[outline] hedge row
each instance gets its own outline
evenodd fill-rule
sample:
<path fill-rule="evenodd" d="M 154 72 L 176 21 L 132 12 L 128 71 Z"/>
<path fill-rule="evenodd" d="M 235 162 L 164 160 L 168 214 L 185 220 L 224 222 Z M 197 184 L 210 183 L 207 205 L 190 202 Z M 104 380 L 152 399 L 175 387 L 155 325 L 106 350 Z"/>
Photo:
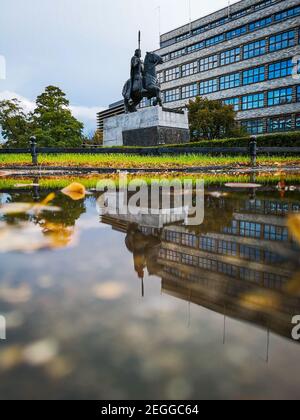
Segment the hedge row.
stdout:
<path fill-rule="evenodd" d="M 278 134 L 270 135 L 258 136 L 257 141 L 258 147 L 300 147 L 300 131 L 296 132 Z M 192 142 L 187 144 L 171 145 L 166 145 L 163 147 L 187 147 L 185 146 L 194 147 L 205 147 L 203 148 L 212 147 L 247 147 L 250 141 L 250 137 L 245 137 L 241 138 L 236 138 L 216 140 L 206 141 L 208 140 L 202 141 Z"/>

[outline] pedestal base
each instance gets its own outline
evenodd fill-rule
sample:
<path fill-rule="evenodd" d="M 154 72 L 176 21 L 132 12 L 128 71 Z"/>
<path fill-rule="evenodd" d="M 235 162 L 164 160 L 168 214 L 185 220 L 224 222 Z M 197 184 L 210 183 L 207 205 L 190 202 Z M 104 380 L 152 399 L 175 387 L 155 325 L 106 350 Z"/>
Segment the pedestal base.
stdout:
<path fill-rule="evenodd" d="M 167 110 L 158 106 L 156 107 L 142 109 L 135 113 L 116 116 L 108 119 L 104 121 L 104 147 L 119 146 L 154 146 L 158 145 L 186 143 L 190 140 L 189 128 L 187 111 L 177 112 L 178 111 Z"/>

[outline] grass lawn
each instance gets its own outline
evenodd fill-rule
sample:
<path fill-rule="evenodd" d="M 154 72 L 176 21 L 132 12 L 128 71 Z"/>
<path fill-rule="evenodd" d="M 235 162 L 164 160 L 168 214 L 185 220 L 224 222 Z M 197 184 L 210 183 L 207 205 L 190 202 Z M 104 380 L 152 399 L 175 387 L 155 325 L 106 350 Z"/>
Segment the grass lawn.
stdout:
<path fill-rule="evenodd" d="M 194 154 L 174 156 L 170 155 L 160 156 L 145 156 L 131 155 L 109 154 L 83 154 L 68 154 L 48 155 L 39 155 L 38 161 L 40 166 L 68 166 L 125 169 L 130 168 L 142 169 L 143 168 L 158 169 L 199 167 L 220 166 L 228 166 L 232 167 L 249 166 L 250 161 L 249 157 L 243 156 L 203 156 Z M 257 161 L 259 165 L 281 166 L 288 165 L 300 165 L 300 156 L 286 157 L 272 156 L 274 157 L 260 156 Z M 28 154 L 13 154 L 11 155 L 0 155 L 0 167 L 4 168 L 7 166 L 25 166 L 31 164 L 31 156 Z"/>

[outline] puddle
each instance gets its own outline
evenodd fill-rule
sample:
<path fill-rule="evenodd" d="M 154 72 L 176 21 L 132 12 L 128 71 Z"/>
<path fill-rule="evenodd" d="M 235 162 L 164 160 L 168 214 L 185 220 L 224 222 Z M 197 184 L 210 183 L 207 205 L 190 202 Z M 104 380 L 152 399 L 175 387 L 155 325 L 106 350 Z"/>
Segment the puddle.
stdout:
<path fill-rule="evenodd" d="M 300 386 L 300 343 L 292 339 L 293 317 L 300 314 L 300 274 L 299 243 L 300 185 L 296 175 L 291 178 L 278 174 L 276 178 L 264 183 L 261 175 L 254 179 L 237 179 L 241 183 L 262 183 L 262 188 L 226 188 L 209 183 L 206 188 L 204 223 L 198 226 L 185 226 L 182 220 L 155 225 L 153 221 L 113 214 L 99 215 L 97 211 L 98 193 L 92 191 L 92 179 L 85 179 L 87 194 L 59 192 L 71 182 L 58 178 L 54 180 L 32 179 L 1 179 L 0 206 L 23 207 L 24 212 L 2 212 L 0 217 L 0 313 L 7 321 L 7 340 L 0 340 L 0 398 L 163 399 L 246 398 L 298 398 Z M 38 211 L 27 211 L 30 202 L 40 206 L 43 202 L 48 204 Z M 50 202 L 44 200 L 54 193 Z"/>

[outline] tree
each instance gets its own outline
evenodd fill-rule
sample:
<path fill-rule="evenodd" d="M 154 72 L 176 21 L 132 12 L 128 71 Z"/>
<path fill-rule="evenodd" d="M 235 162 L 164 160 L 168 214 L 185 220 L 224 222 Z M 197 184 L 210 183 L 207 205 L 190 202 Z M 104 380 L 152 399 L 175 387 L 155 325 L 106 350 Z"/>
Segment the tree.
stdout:
<path fill-rule="evenodd" d="M 83 124 L 76 119 L 72 114 L 69 108 L 69 102 L 66 98 L 66 94 L 57 87 L 49 86 L 45 90 L 45 92 L 39 96 L 36 101 L 37 106 L 32 115 L 32 121 L 34 130 L 33 133 L 37 138 L 38 144 L 39 146 L 66 147 L 75 147 L 81 145 L 83 138 L 82 136 Z"/>
<path fill-rule="evenodd" d="M 16 99 L 10 100 L 4 100 L 0 102 L 0 120 L 1 132 L 2 136 L 6 142 L 4 147 L 27 147 L 29 141 L 31 124 L 30 123 L 30 118 L 24 111 L 21 105 L 21 102 Z"/>
<path fill-rule="evenodd" d="M 92 131 L 85 137 L 84 142 L 85 145 L 89 146 L 93 145 L 94 146 L 103 146 L 103 132 L 101 132 L 98 130 L 94 131 Z"/>
<path fill-rule="evenodd" d="M 225 105 L 220 101 L 213 101 L 205 98 L 197 97 L 194 101 L 192 100 L 188 103 L 189 117 L 189 122 L 191 134 L 191 138 L 195 140 L 199 138 L 209 140 L 224 138 L 229 137 L 242 136 L 245 134 L 238 126 L 236 122 L 236 113 L 232 105 Z"/>

